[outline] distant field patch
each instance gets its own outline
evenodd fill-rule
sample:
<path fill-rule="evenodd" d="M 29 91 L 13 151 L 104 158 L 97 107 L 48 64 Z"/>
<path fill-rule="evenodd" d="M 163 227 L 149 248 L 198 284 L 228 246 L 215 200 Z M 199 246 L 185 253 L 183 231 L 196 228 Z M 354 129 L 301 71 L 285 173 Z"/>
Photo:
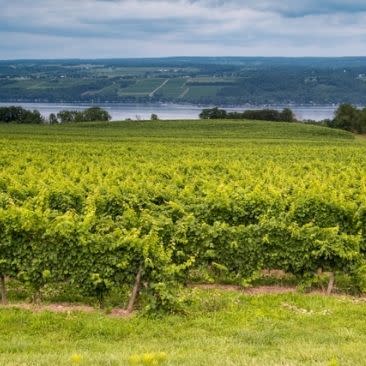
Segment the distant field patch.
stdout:
<path fill-rule="evenodd" d="M 220 86 L 220 85 L 224 86 L 231 85 L 235 84 L 237 81 L 237 79 L 233 78 L 211 77 L 200 77 L 196 78 L 192 78 L 187 81 L 187 86 L 194 85 L 199 85 L 203 86 L 207 85 L 211 86 L 212 85 L 216 85 Z"/>
<path fill-rule="evenodd" d="M 99 68 L 95 70 L 95 74 L 98 76 L 102 76 L 113 77 L 130 75 L 133 76 L 138 76 L 142 77 L 145 73 L 152 72 L 158 72 L 159 69 L 156 67 L 110 67 L 106 68 Z"/>
<path fill-rule="evenodd" d="M 151 93 L 163 83 L 166 79 L 156 78 L 152 79 L 147 79 L 139 80 L 133 85 L 126 88 L 121 89 L 118 94 L 120 96 L 147 96 Z"/>
<path fill-rule="evenodd" d="M 95 90 L 91 90 L 83 93 L 82 96 L 91 96 L 106 97 L 117 94 L 119 90 L 120 90 L 118 85 L 113 84 L 99 90 L 93 91 Z"/>
<path fill-rule="evenodd" d="M 186 79 L 182 78 L 178 78 L 174 79 L 169 79 L 169 81 L 160 89 L 159 90 L 156 95 L 157 95 L 168 98 L 176 98 L 180 96 L 184 91 L 186 89 L 185 85 L 186 81 Z"/>
<path fill-rule="evenodd" d="M 185 98 L 197 98 L 211 96 L 209 97 L 216 96 L 218 92 L 222 87 L 220 86 L 207 86 L 188 85 L 187 83 L 187 87 L 189 87 L 189 90 L 185 96 Z"/>

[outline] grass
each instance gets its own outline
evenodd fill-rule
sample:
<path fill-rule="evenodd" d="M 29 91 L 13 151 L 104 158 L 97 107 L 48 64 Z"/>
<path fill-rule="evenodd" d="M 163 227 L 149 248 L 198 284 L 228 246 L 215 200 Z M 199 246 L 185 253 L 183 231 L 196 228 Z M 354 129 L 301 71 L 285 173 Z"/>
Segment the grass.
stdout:
<path fill-rule="evenodd" d="M 48 312 L 38 313 L 14 309 L 0 309 L 0 366 L 25 366 L 72 365 L 71 358 L 74 354 L 80 355 L 84 365 L 128 365 L 128 358 L 133 354 L 164 352 L 168 355 L 166 365 L 193 366 L 224 365 L 363 365 L 366 357 L 366 311 L 365 302 L 348 298 L 293 294 L 249 296 L 234 292 L 223 292 L 216 290 L 194 290 L 190 295 L 191 303 L 186 316 L 171 315 L 156 319 L 137 316 L 131 319 L 113 318 L 98 312 L 90 314 L 82 313 L 57 314 Z"/>

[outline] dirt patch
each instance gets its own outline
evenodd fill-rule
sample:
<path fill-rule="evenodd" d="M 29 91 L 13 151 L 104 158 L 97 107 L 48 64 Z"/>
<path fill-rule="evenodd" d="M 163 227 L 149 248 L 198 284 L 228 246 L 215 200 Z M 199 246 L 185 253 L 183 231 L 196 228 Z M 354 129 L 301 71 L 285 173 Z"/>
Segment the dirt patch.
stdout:
<path fill-rule="evenodd" d="M 97 313 L 106 315 L 117 318 L 130 318 L 133 314 L 122 308 L 114 308 L 108 311 L 95 308 L 91 306 L 66 303 L 52 304 L 42 304 L 38 305 L 26 303 L 14 303 L 16 304 L 0 305 L 0 309 L 15 309 L 28 310 L 35 313 L 47 311 L 57 313 L 71 314 L 75 312 L 88 313 Z M 189 287 L 206 290 L 232 291 L 254 296 L 259 295 L 296 293 L 296 287 L 274 285 L 272 286 L 261 286 L 249 288 L 245 288 L 235 285 L 213 284 L 190 284 Z M 364 295 L 357 297 L 332 293 L 331 296 L 335 296 L 345 300 L 351 300 L 356 303 L 365 304 L 366 302 L 366 295 Z M 319 290 L 314 290 L 306 294 L 313 295 L 321 295 L 326 296 L 326 292 Z"/>
<path fill-rule="evenodd" d="M 250 288 L 244 290 L 244 293 L 255 295 L 258 294 L 278 294 L 291 293 L 296 292 L 296 287 L 292 287 L 274 286 L 262 286 L 258 287 Z"/>
<path fill-rule="evenodd" d="M 366 134 L 355 134 L 355 139 L 362 140 L 362 141 L 366 140 Z"/>
<path fill-rule="evenodd" d="M 12 308 L 25 310 L 29 310 L 33 312 L 37 312 L 48 311 L 58 313 L 81 312 L 91 313 L 97 311 L 93 307 L 85 305 L 62 304 L 43 304 L 39 305 L 26 303 L 18 303 L 14 304 L 10 304 L 2 307 L 3 308 Z"/>
<path fill-rule="evenodd" d="M 207 290 L 234 291 L 249 295 L 253 295 L 280 294 L 295 293 L 299 290 L 294 286 L 283 286 L 277 285 L 265 286 L 261 286 L 245 288 L 235 285 L 209 284 L 192 284 L 188 286 L 191 288 L 195 288 Z M 327 295 L 326 290 L 316 289 L 312 290 L 303 294 L 306 295 L 333 296 L 338 298 L 347 300 L 351 300 L 358 303 L 366 303 L 366 293 L 358 296 L 349 295 L 335 291 L 329 295 Z"/>
<path fill-rule="evenodd" d="M 244 289 L 241 287 L 236 285 L 232 285 L 214 284 L 191 284 L 187 286 L 191 288 L 196 288 L 206 290 L 215 290 L 232 291 L 236 291 L 243 292 Z"/>
<path fill-rule="evenodd" d="M 113 317 L 131 317 L 131 312 L 130 314 L 127 310 L 119 308 L 113 308 L 109 315 Z"/>
<path fill-rule="evenodd" d="M 36 313 L 48 311 L 54 313 L 60 313 L 69 314 L 74 312 L 91 313 L 103 312 L 103 311 L 87 305 L 78 305 L 65 303 L 57 304 L 44 304 L 38 305 L 26 303 L 15 303 L 17 304 L 2 305 L 0 308 L 7 309 L 15 309 L 28 310 Z M 132 316 L 124 309 L 116 308 L 109 311 L 108 315 L 115 317 L 127 317 Z"/>
<path fill-rule="evenodd" d="M 257 295 L 258 294 L 280 294 L 285 293 L 296 292 L 296 287 L 272 286 L 261 286 L 250 288 L 244 288 L 240 286 L 232 285 L 228 285 L 206 284 L 195 284 L 189 286 L 192 288 L 197 288 L 207 290 L 213 290 L 232 291 L 241 292 L 245 294 Z"/>

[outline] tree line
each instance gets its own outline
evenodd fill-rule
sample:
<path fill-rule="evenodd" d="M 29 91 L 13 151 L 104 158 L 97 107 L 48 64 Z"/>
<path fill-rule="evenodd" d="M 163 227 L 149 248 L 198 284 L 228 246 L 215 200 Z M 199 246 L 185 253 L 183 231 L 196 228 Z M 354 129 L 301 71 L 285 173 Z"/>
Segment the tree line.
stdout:
<path fill-rule="evenodd" d="M 47 123 L 52 124 L 63 123 L 82 122 L 105 121 L 111 121 L 111 116 L 107 111 L 99 107 L 92 107 L 82 111 L 68 110 L 63 110 L 56 114 L 51 113 L 48 118 L 43 117 L 38 110 L 27 110 L 18 106 L 12 106 L 8 107 L 0 107 L 0 122 L 5 123 L 28 124 L 40 124 Z"/>
<path fill-rule="evenodd" d="M 50 115 L 49 120 L 50 124 L 61 123 L 84 122 L 101 121 L 110 121 L 111 117 L 109 113 L 105 110 L 99 107 L 92 107 L 81 111 L 67 111 L 69 110 L 60 111 L 57 115 L 53 114 Z"/>
<path fill-rule="evenodd" d="M 324 123 L 329 127 L 341 129 L 356 133 L 363 134 L 361 133 L 366 133 L 366 108 L 358 108 L 350 104 L 343 104 L 336 110 L 335 116 L 333 120 L 325 120 Z"/>
<path fill-rule="evenodd" d="M 333 119 L 327 119 L 320 121 L 309 120 L 303 121 L 298 121 L 291 109 L 286 108 L 281 111 L 271 109 L 253 110 L 248 110 L 241 112 L 229 112 L 223 109 L 216 108 L 207 109 L 203 109 L 199 116 L 202 119 L 235 119 L 256 120 L 306 123 L 340 129 L 355 133 L 361 134 L 366 133 L 366 108 L 359 108 L 350 104 L 341 104 L 336 111 Z"/>
<path fill-rule="evenodd" d="M 30 111 L 21 107 L 11 106 L 9 107 L 0 107 L 0 122 L 7 123 L 31 124 L 37 124 L 44 123 L 44 119 L 40 112 L 36 110 Z"/>
<path fill-rule="evenodd" d="M 272 109 L 250 110 L 246 110 L 242 112 L 227 112 L 226 110 L 215 107 L 210 109 L 203 109 L 199 116 L 202 119 L 240 119 L 259 120 L 272 121 L 295 122 L 296 120 L 295 116 L 292 109 L 286 108 L 281 111 L 276 110 Z"/>

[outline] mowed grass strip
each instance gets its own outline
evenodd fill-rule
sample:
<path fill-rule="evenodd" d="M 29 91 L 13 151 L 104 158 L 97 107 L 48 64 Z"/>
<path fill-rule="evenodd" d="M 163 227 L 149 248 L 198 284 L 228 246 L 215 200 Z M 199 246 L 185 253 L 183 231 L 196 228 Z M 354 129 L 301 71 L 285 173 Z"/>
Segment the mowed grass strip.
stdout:
<path fill-rule="evenodd" d="M 191 303 L 187 315 L 172 315 L 156 318 L 136 316 L 130 319 L 116 318 L 97 312 L 89 314 L 82 313 L 57 314 L 48 312 L 34 313 L 28 311 L 0 308 L 0 366 L 27 366 L 72 365 L 71 356 L 80 355 L 80 365 L 128 365 L 130 355 L 164 351 L 167 355 L 166 365 L 189 366 L 226 365 L 363 365 L 366 358 L 366 303 L 360 299 L 293 294 L 248 296 L 233 292 L 223 292 L 216 290 L 194 290 L 190 295 Z"/>

